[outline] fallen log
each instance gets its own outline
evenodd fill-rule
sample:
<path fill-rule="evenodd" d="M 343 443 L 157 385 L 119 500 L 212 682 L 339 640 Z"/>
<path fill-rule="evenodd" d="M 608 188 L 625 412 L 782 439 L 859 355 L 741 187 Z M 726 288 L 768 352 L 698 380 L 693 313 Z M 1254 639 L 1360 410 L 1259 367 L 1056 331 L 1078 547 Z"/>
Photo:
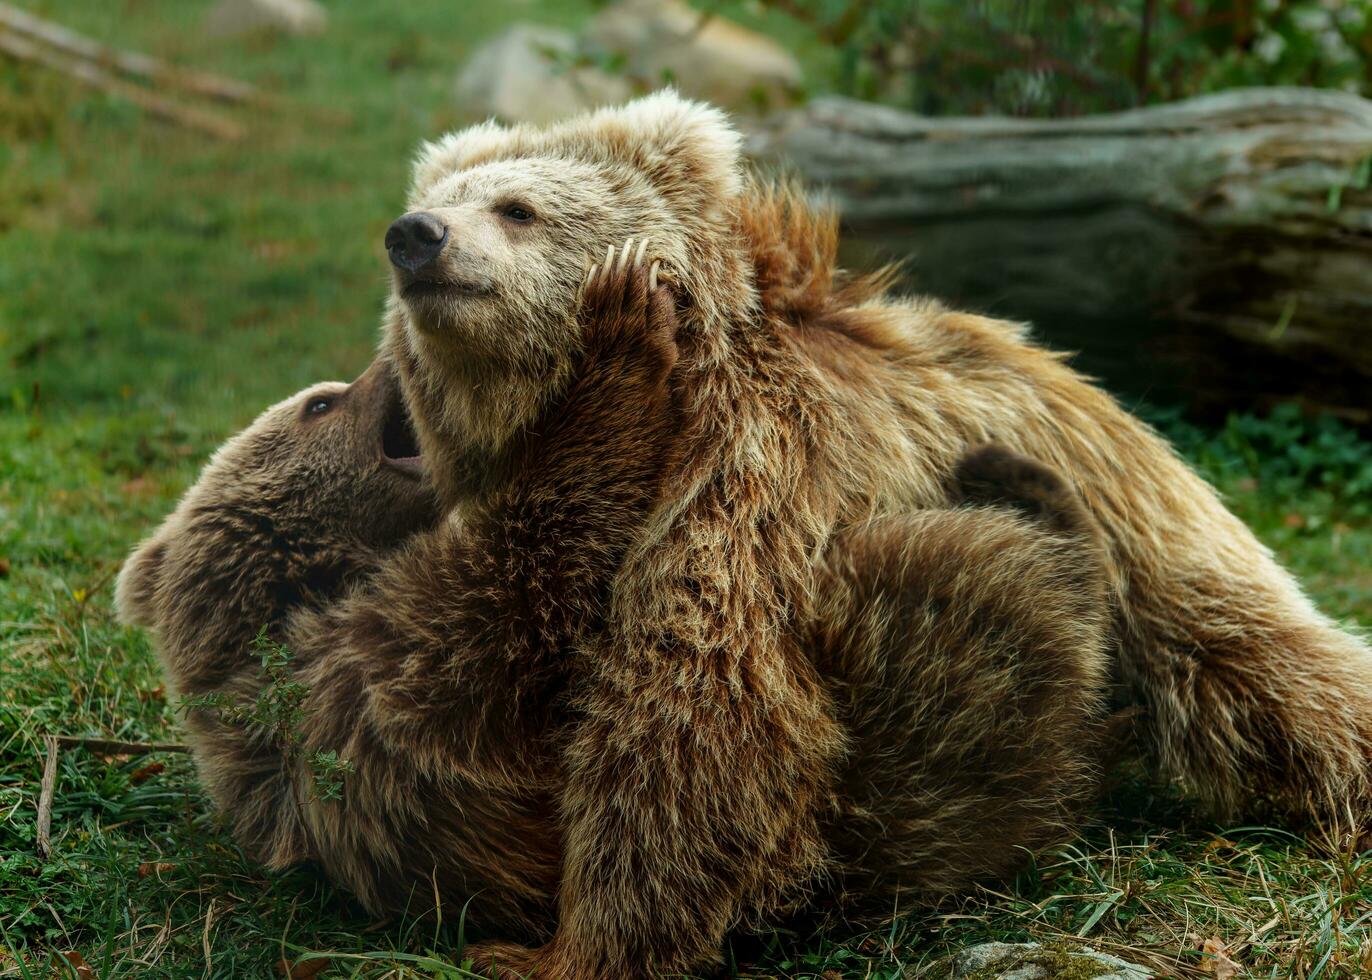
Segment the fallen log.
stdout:
<path fill-rule="evenodd" d="M 58 51 L 35 44 L 25 38 L 0 30 L 0 53 L 19 61 L 38 64 L 60 72 L 85 85 L 129 101 L 149 114 L 180 126 L 202 132 L 220 139 L 231 141 L 242 139 L 246 132 L 240 124 L 206 111 L 177 103 L 141 86 L 125 81 L 93 62 L 68 56 Z"/>
<path fill-rule="evenodd" d="M 255 98 L 257 94 L 253 86 L 233 79 L 177 67 L 143 53 L 119 49 L 102 44 L 60 25 L 39 18 L 8 3 L 0 3 L 0 27 L 37 43 L 49 46 L 77 59 L 93 62 L 96 67 L 105 67 L 155 83 L 165 83 L 195 94 L 227 102 L 244 102 Z"/>
<path fill-rule="evenodd" d="M 1167 105 L 1076 119 L 932 118 L 846 99 L 823 99 L 773 119 L 751 136 L 751 151 L 758 159 L 778 161 L 833 199 L 844 219 L 849 262 L 908 257 L 907 278 L 917 289 L 1006 316 L 1033 320 L 1050 341 L 1111 352 L 1106 374 L 1138 373 L 1148 365 L 1171 362 L 1178 390 L 1189 391 L 1204 405 L 1259 405 L 1290 396 L 1364 424 L 1372 418 L 1372 102 L 1350 94 L 1299 88 L 1241 89 Z"/>

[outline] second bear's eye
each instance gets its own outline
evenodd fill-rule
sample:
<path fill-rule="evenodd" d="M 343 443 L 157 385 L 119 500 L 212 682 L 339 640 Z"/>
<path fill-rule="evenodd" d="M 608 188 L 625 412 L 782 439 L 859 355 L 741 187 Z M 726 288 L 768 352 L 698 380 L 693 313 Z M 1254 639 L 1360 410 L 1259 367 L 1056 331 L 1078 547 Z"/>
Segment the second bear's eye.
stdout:
<path fill-rule="evenodd" d="M 520 205 L 514 204 L 506 206 L 502 210 L 503 216 L 513 221 L 521 223 L 531 222 L 534 218 L 534 214 L 528 209 Z"/>
<path fill-rule="evenodd" d="M 305 407 L 305 414 L 308 416 L 316 416 L 324 414 L 332 407 L 333 399 L 328 397 L 321 396 L 309 400 Z"/>

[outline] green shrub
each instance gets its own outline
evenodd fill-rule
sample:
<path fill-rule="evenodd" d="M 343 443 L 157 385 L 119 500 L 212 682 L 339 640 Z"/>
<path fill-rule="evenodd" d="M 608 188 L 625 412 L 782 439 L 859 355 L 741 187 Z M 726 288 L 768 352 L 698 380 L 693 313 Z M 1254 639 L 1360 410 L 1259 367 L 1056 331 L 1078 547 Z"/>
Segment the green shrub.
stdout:
<path fill-rule="evenodd" d="M 1059 0 L 764 0 L 764 5 L 789 13 L 839 52 L 838 86 L 849 95 L 897 103 L 929 114 L 1000 113 L 1047 117 L 1117 109 L 1153 101 L 1166 101 L 1241 85 L 1308 85 L 1368 92 L 1372 81 L 1372 3 L 1367 0 L 1218 0 L 1202 4 L 1186 0 L 1105 0 L 1089 3 Z"/>
<path fill-rule="evenodd" d="M 1352 427 L 1329 415 L 1308 416 L 1293 402 L 1276 407 L 1269 415 L 1230 414 L 1222 428 L 1207 430 L 1185 422 L 1178 412 L 1153 409 L 1146 414 L 1206 476 L 1223 488 L 1249 490 L 1273 502 L 1300 498 L 1307 508 L 1318 505 L 1346 516 L 1364 518 L 1372 516 L 1372 442 Z"/>

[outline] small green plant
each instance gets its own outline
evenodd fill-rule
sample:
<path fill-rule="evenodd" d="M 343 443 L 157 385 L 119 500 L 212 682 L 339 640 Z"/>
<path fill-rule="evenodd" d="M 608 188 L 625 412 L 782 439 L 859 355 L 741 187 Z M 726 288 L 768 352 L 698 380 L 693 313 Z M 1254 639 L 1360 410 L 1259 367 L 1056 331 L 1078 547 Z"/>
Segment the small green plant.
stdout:
<path fill-rule="evenodd" d="M 1366 518 L 1372 515 L 1372 443 L 1352 427 L 1329 415 L 1309 416 L 1295 403 L 1283 403 L 1267 415 L 1231 414 L 1220 429 L 1206 430 L 1183 421 L 1178 413 L 1154 412 L 1151 419 L 1203 473 L 1222 487 L 1251 491 L 1270 501 L 1301 500 L 1304 507 L 1344 518 Z"/>
<path fill-rule="evenodd" d="M 325 802 L 341 799 L 344 778 L 355 771 L 353 764 L 348 760 L 339 756 L 335 750 L 316 752 L 310 759 L 316 798 Z"/>
<path fill-rule="evenodd" d="M 196 710 L 214 711 L 225 724 L 255 728 L 266 734 L 291 761 L 299 760 L 303 738 L 301 726 L 306 714 L 303 705 L 309 689 L 294 678 L 291 668 L 293 656 L 288 648 L 270 639 L 264 626 L 254 638 L 252 648 L 259 656 L 265 684 L 253 700 L 244 703 L 221 691 L 182 698 L 179 707 L 184 713 Z M 341 799 L 345 776 L 355 771 L 353 764 L 334 750 L 313 752 L 307 761 L 312 774 L 313 788 L 312 798 L 325 802 Z"/>

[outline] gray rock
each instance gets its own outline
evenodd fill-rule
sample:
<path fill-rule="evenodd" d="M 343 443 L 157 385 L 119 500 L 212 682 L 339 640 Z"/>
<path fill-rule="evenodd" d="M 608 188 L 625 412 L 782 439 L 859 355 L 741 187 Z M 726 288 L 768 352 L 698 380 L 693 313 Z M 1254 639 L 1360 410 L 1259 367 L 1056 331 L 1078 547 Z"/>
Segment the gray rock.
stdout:
<path fill-rule="evenodd" d="M 685 95 L 734 109 L 779 108 L 794 100 L 803 79 L 798 61 L 774 40 L 717 15 L 696 10 L 680 0 L 620 0 L 604 9 L 588 23 L 582 38 L 587 49 L 622 58 L 625 72 L 640 88 L 655 89 L 669 82 Z"/>
<path fill-rule="evenodd" d="M 454 94 L 459 106 L 473 118 L 493 117 L 510 122 L 550 123 L 601 105 L 625 101 L 632 93 L 629 80 L 577 62 L 578 42 L 572 33 L 536 24 L 519 23 L 478 47 L 457 77 Z"/>
<path fill-rule="evenodd" d="M 309 35 L 322 33 L 327 25 L 327 11 L 314 0 L 218 0 L 206 15 L 206 31 L 213 36 L 233 36 L 260 31 L 275 31 L 295 35 Z"/>
<path fill-rule="evenodd" d="M 930 980 L 1078 980 L 1151 980 L 1155 974 L 1144 968 L 1083 946 L 1042 946 L 1036 943 L 1010 944 L 991 942 L 967 948 L 921 972 L 916 976 Z"/>

